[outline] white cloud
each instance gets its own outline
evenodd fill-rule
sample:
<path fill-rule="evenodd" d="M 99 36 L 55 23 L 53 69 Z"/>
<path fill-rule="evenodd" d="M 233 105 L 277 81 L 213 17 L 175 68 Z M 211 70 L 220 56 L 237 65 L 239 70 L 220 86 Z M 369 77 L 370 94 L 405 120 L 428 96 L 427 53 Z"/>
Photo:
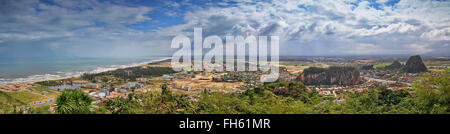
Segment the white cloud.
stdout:
<path fill-rule="evenodd" d="M 352 54 L 376 54 L 383 53 L 383 51 L 381 47 L 377 45 L 372 44 L 362 43 L 363 44 L 358 44 L 353 47 L 355 48 L 350 48 L 348 51 Z"/>
<path fill-rule="evenodd" d="M 171 36 L 182 33 L 186 35 L 191 35 L 194 27 L 202 27 L 204 34 L 213 34 L 221 36 L 226 35 L 279 35 L 282 41 L 289 42 L 298 42 L 299 45 L 305 42 L 315 42 L 314 44 L 320 48 L 324 47 L 323 53 L 340 48 L 346 49 L 339 49 L 340 53 L 362 53 L 360 54 L 383 52 L 394 54 L 422 53 L 431 52 L 435 50 L 432 46 L 416 45 L 421 43 L 432 44 L 435 42 L 421 40 L 420 37 L 428 37 L 432 35 L 440 35 L 434 39 L 437 41 L 444 41 L 448 39 L 448 34 L 445 34 L 446 30 L 441 28 L 450 26 L 450 17 L 448 13 L 450 10 L 450 2 L 446 1 L 420 1 L 402 0 L 395 6 L 388 6 L 383 4 L 387 1 L 378 1 L 382 9 L 376 9 L 370 6 L 369 2 L 365 1 L 361 2 L 356 6 L 347 3 L 350 1 L 328 1 L 324 0 L 310 1 L 273 1 L 273 3 L 255 2 L 250 4 L 246 3 L 239 3 L 234 6 L 224 8 L 220 7 L 202 9 L 187 13 L 185 17 L 186 24 L 160 29 L 157 33 L 162 36 Z M 424 33 L 432 29 L 438 29 L 438 32 Z M 355 51 L 351 48 L 357 48 L 359 51 Z M 332 42 L 327 39 L 334 39 Z"/>
<path fill-rule="evenodd" d="M 108 30 L 117 30 L 115 31 L 128 30 L 123 26 L 140 22 L 152 19 L 145 15 L 152 10 L 152 8 L 146 7 L 132 7 L 116 5 L 105 2 L 99 2 L 95 0 L 89 1 L 64 1 L 58 0 L 53 4 L 47 4 L 36 1 L 5 1 L 0 7 L 3 12 L 0 12 L 0 24 L 0 39 L 7 40 L 32 40 L 64 37 L 81 36 L 76 31 L 88 30 L 91 27 L 95 27 L 95 25 L 100 24 L 108 27 Z"/>
<path fill-rule="evenodd" d="M 429 52 L 434 51 L 430 48 L 428 47 L 431 45 L 427 44 L 411 44 L 406 48 L 412 49 L 410 50 L 416 53 L 419 53 L 420 54 Z"/>
<path fill-rule="evenodd" d="M 171 11 L 169 11 L 165 13 L 167 16 L 176 16 L 177 14 L 178 13 Z"/>
<path fill-rule="evenodd" d="M 405 33 L 414 32 L 418 30 L 420 28 L 413 25 L 405 23 L 393 23 L 395 24 L 391 24 L 386 27 L 383 27 L 375 26 L 370 29 L 358 29 L 351 35 L 356 36 L 371 36 L 381 34 L 386 34 L 401 33 Z"/>
<path fill-rule="evenodd" d="M 96 0 L 86 1 L 75 1 L 57 0 L 58 5 L 40 3 L 36 0 L 28 1 L 7 1 L 0 6 L 0 35 L 0 40 L 6 41 L 17 40 L 36 40 L 65 38 L 58 43 L 66 43 L 69 39 L 75 45 L 81 44 L 98 45 L 96 44 L 125 45 L 131 44 L 136 45 L 152 46 L 152 50 L 168 48 L 171 38 L 179 34 L 192 35 L 194 27 L 203 27 L 203 35 L 218 35 L 222 37 L 229 35 L 278 35 L 282 41 L 280 45 L 304 49 L 311 49 L 314 54 L 391 54 L 430 53 L 439 49 L 443 52 L 445 48 L 445 44 L 449 44 L 450 16 L 450 1 L 428 1 L 402 0 L 394 6 L 383 5 L 386 1 L 377 1 L 381 9 L 374 9 L 368 1 L 359 2 L 355 0 L 304 0 L 300 1 L 286 0 L 267 2 L 240 1 L 220 4 L 207 7 L 199 7 L 185 1 L 175 2 L 167 1 L 162 8 L 170 8 L 171 10 L 163 10 L 165 15 L 176 17 L 184 17 L 184 24 L 170 26 L 161 28 L 149 33 L 127 27 L 127 25 L 153 20 L 147 14 L 155 9 L 143 6 L 130 6 L 118 5 L 107 2 L 100 2 Z M 182 6 L 189 6 L 194 10 L 181 13 L 178 9 Z M 297 51 L 284 46 L 285 51 L 295 55 Z M 38 7 L 40 11 L 33 10 L 33 7 Z M 357 5 L 349 4 L 349 2 L 359 3 Z M 115 54 L 122 49 L 115 49 Z M 301 51 L 307 54 L 310 51 Z"/>
<path fill-rule="evenodd" d="M 450 27 L 446 28 L 440 29 L 435 29 L 428 32 L 422 33 L 420 37 L 425 38 L 431 40 L 450 40 Z"/>

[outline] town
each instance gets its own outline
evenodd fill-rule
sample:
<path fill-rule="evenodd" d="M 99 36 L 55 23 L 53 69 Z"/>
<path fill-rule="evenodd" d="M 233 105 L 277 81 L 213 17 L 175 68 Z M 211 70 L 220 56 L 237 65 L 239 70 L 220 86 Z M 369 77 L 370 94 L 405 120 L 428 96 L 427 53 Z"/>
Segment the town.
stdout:
<path fill-rule="evenodd" d="M 164 84 L 171 91 L 177 94 L 181 94 L 188 95 L 194 102 L 202 92 L 213 92 L 239 94 L 262 86 L 267 83 L 261 83 L 260 76 L 265 73 L 261 71 L 246 71 L 242 72 L 224 71 L 200 71 L 184 70 L 177 72 L 170 68 L 170 60 L 162 61 L 139 66 L 92 74 L 84 74 L 78 77 L 54 80 L 50 80 L 28 83 L 5 84 L 0 86 L 0 97 L 2 97 L 0 112 L 5 113 L 14 109 L 22 109 L 39 108 L 46 109 L 45 113 L 55 113 L 56 103 L 57 97 L 63 92 L 69 90 L 78 90 L 88 94 L 88 96 L 94 99 L 93 105 L 100 105 L 106 100 L 121 98 L 127 98 L 131 94 L 140 94 L 150 92 L 161 92 L 161 88 Z M 298 81 L 304 83 L 308 90 L 313 90 L 321 95 L 333 97 L 333 102 L 341 102 L 345 101 L 344 97 L 346 92 L 361 92 L 374 89 L 383 86 L 390 90 L 409 90 L 416 78 L 428 74 L 434 76 L 441 75 L 446 68 L 450 65 L 450 60 L 437 60 L 432 58 L 426 59 L 424 63 L 420 56 L 412 56 L 406 60 L 398 61 L 398 59 L 392 59 L 390 63 L 387 59 L 349 57 L 351 58 L 330 58 L 312 57 L 304 58 L 292 57 L 282 58 L 279 67 L 280 69 L 278 82 Z M 287 87 L 276 87 L 273 92 L 284 90 Z"/>

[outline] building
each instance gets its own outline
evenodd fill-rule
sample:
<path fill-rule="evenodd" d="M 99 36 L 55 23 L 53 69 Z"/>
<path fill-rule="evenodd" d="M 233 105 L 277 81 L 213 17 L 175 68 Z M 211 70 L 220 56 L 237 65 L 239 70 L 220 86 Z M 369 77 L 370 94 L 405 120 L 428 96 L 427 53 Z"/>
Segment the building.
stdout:
<path fill-rule="evenodd" d="M 74 84 L 70 85 L 66 85 L 54 86 L 50 86 L 47 88 L 57 91 L 71 90 L 75 90 L 82 89 L 80 88 L 84 85 L 80 84 Z"/>
<path fill-rule="evenodd" d="M 164 79 L 172 79 L 175 78 L 171 75 L 165 74 L 161 77 Z"/>
<path fill-rule="evenodd" d="M 128 76 L 133 75 L 133 71 L 131 70 L 125 70 L 125 72 Z"/>
<path fill-rule="evenodd" d="M 88 83 L 82 86 L 84 88 L 89 88 L 96 89 L 100 88 L 100 84 L 94 83 Z"/>
<path fill-rule="evenodd" d="M 110 91 L 109 91 L 105 89 L 100 89 L 101 90 L 98 92 L 103 93 L 107 96 L 110 95 Z"/>
<path fill-rule="evenodd" d="M 124 89 L 120 89 L 119 92 L 124 93 L 128 92 Z"/>
<path fill-rule="evenodd" d="M 122 88 L 129 89 L 134 89 L 143 88 L 144 86 L 144 84 L 136 82 L 129 82 L 124 85 L 122 85 Z"/>

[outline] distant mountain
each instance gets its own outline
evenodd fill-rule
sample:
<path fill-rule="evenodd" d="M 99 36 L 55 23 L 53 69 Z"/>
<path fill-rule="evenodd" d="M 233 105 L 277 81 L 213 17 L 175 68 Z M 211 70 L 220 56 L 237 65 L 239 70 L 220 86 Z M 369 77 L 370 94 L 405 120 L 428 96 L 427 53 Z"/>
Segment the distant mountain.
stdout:
<path fill-rule="evenodd" d="M 307 85 L 351 85 L 360 84 L 361 80 L 360 75 L 360 71 L 353 67 L 338 67 L 322 68 L 312 67 L 304 70 L 302 74 L 297 79 Z"/>
<path fill-rule="evenodd" d="M 401 69 L 405 66 L 403 65 L 398 61 L 394 61 L 391 65 L 386 66 L 385 69 L 393 70 L 400 69 Z"/>
<path fill-rule="evenodd" d="M 405 71 L 409 73 L 413 73 L 426 72 L 427 70 L 426 66 L 425 65 L 422 60 L 422 58 L 418 55 L 414 55 L 416 56 L 411 56 L 407 61 L 405 67 Z"/>

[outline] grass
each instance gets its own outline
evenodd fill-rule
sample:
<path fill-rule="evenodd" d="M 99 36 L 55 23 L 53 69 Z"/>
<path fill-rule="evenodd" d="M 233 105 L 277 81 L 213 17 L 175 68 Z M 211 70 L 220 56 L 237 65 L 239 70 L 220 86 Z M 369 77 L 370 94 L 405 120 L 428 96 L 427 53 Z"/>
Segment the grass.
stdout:
<path fill-rule="evenodd" d="M 4 111 L 7 111 L 12 109 L 13 107 L 13 105 L 19 106 L 20 105 L 25 105 L 25 103 L 11 96 L 9 93 L 0 91 L 0 109 Z"/>
<path fill-rule="evenodd" d="M 52 92 L 55 90 L 48 89 L 48 88 L 44 86 L 41 86 L 37 87 L 33 87 L 31 88 L 41 92 L 44 91 Z"/>
<path fill-rule="evenodd" d="M 0 94 L 0 109 L 3 110 L 7 110 L 12 108 L 12 105 L 9 104 L 10 102 L 6 96 Z M 17 104 L 19 104 L 18 102 Z"/>
<path fill-rule="evenodd" d="M 384 68 L 384 67 L 389 65 L 393 63 L 389 62 L 383 62 L 381 63 L 376 64 L 375 63 L 374 68 Z"/>
<path fill-rule="evenodd" d="M 25 105 L 25 103 L 17 99 L 12 96 L 7 92 L 4 92 L 0 91 L 0 105 L 3 105 L 1 106 L 0 107 L 2 107 L 4 105 Z"/>
<path fill-rule="evenodd" d="M 4 111 L 9 111 L 13 110 L 13 106 L 22 106 L 30 104 L 30 103 L 44 100 L 48 98 L 48 96 L 39 95 L 38 93 L 42 91 L 46 91 L 50 90 L 43 87 L 34 87 L 35 91 L 33 93 L 28 91 L 12 92 L 4 92 L 0 91 L 0 109 Z M 34 107 L 32 112 L 44 114 L 49 114 L 48 109 L 51 105 L 45 105 L 43 106 Z M 51 95 L 55 96 L 59 95 L 55 93 Z"/>
<path fill-rule="evenodd" d="M 37 113 L 38 114 L 52 114 L 47 110 L 52 106 L 50 105 L 44 105 L 46 106 L 42 106 L 34 108 L 33 107 L 33 112 Z"/>
<path fill-rule="evenodd" d="M 35 101 L 39 101 L 44 99 L 47 97 L 45 97 L 31 93 L 27 91 L 24 91 L 20 92 L 3 92 L 15 99 L 25 104 L 28 104 Z"/>
<path fill-rule="evenodd" d="M 4 112 L 8 110 L 14 108 L 10 105 L 2 104 L 0 104 L 0 111 L 3 111 Z M 0 114 L 4 114 L 2 113 L 0 113 Z"/>
<path fill-rule="evenodd" d="M 0 102 L 4 102 L 8 101 L 8 98 L 5 96 L 1 94 L 0 95 Z"/>
<path fill-rule="evenodd" d="M 32 92 L 35 93 L 37 93 L 41 95 L 45 96 L 49 98 L 53 98 L 58 96 L 60 93 L 60 92 L 53 90 L 50 89 L 45 86 L 39 86 L 35 87 L 31 87 L 36 90 Z M 48 92 L 50 93 L 45 93 L 44 91 Z"/>

